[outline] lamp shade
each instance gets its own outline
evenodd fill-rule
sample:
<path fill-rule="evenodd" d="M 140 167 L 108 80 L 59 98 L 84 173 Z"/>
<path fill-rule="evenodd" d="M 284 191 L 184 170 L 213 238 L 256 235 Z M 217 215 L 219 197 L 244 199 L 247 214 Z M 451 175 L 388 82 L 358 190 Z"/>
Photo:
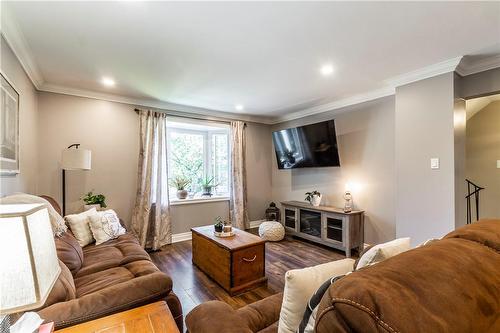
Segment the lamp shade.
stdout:
<path fill-rule="evenodd" d="M 0 314 L 7 314 L 37 308 L 44 304 L 60 273 L 60 267 L 58 261 L 53 235 L 47 208 L 42 204 L 17 204 L 13 205 L 0 205 Z"/>
<path fill-rule="evenodd" d="M 91 170 L 91 151 L 86 149 L 73 148 L 69 148 L 62 151 L 62 168 L 66 170 Z"/>

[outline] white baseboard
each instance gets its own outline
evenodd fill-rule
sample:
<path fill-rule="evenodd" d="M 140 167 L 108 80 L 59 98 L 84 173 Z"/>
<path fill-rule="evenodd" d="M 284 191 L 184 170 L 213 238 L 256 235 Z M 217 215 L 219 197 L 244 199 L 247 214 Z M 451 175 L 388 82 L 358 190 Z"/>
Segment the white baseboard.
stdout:
<path fill-rule="evenodd" d="M 172 243 L 174 243 L 191 240 L 192 238 L 192 234 L 190 230 L 189 232 L 187 232 L 175 234 L 172 235 Z"/>
<path fill-rule="evenodd" d="M 249 228 L 255 228 L 259 227 L 261 223 L 267 221 L 265 220 L 256 220 L 254 221 L 250 221 L 249 224 Z"/>

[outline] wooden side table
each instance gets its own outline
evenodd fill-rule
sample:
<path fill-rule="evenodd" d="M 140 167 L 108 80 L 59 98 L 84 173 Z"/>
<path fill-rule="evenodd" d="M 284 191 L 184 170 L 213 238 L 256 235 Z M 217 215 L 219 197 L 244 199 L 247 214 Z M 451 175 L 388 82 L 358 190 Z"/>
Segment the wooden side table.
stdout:
<path fill-rule="evenodd" d="M 162 301 L 119 313 L 56 331 L 59 333 L 180 333 L 166 303 Z"/>

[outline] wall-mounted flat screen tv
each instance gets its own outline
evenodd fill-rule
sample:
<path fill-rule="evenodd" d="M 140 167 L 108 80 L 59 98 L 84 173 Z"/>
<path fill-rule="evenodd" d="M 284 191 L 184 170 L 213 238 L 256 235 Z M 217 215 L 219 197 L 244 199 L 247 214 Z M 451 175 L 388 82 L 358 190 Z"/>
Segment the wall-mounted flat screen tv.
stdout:
<path fill-rule="evenodd" d="M 313 167 L 331 167 L 340 166 L 340 164 L 335 126 L 334 120 L 293 128 L 286 129 L 273 132 L 273 141 L 279 170 L 280 169 L 287 169 Z"/>

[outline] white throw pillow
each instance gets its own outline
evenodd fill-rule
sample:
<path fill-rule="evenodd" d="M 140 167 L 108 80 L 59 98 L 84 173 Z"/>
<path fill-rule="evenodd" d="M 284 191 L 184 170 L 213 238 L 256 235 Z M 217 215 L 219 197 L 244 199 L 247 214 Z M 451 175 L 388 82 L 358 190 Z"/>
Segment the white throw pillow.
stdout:
<path fill-rule="evenodd" d="M 374 246 L 365 253 L 362 256 L 359 260 L 355 270 L 368 266 L 375 264 L 391 257 L 406 251 L 410 249 L 410 238 L 400 238 L 392 241 L 380 244 Z"/>
<path fill-rule="evenodd" d="M 67 228 L 63 218 L 54 208 L 47 200 L 41 197 L 24 193 L 17 193 L 12 195 L 7 196 L 0 199 L 0 203 L 5 204 L 30 204 L 39 203 L 44 204 L 48 211 L 51 224 L 54 235 L 59 236 L 66 232 Z"/>
<path fill-rule="evenodd" d="M 111 239 L 114 239 L 126 233 L 126 230 L 123 228 L 115 211 L 110 209 L 111 210 L 99 211 L 98 213 L 90 217 L 90 227 L 96 241 L 96 245 L 101 244 Z"/>
<path fill-rule="evenodd" d="M 72 232 L 79 244 L 83 247 L 93 242 L 94 240 L 90 227 L 90 218 L 98 213 L 95 208 L 91 209 L 78 214 L 74 214 L 68 215 L 64 217 L 69 225 Z"/>
<path fill-rule="evenodd" d="M 287 271 L 285 275 L 285 285 L 283 295 L 283 301 L 280 314 L 278 329 L 278 333 L 292 333 L 297 331 L 302 319 L 308 302 L 310 298 L 323 283 L 328 279 L 337 276 L 346 274 L 352 270 L 354 259 L 344 259 L 328 263 L 302 269 L 298 269 Z"/>

